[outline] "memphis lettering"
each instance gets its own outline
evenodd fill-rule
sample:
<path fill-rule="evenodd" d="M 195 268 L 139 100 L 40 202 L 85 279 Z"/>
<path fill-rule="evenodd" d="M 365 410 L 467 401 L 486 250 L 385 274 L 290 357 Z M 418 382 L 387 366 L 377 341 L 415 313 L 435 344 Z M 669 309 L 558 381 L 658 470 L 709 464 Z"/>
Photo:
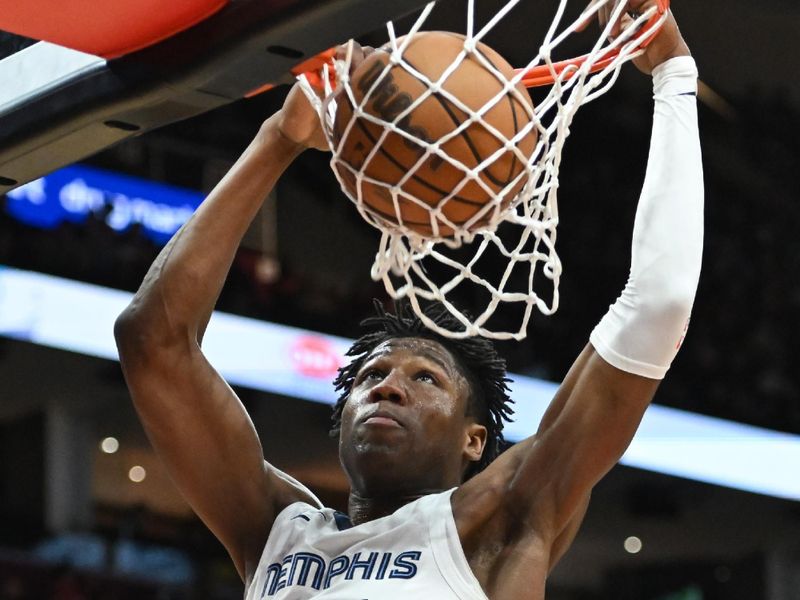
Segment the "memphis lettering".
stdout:
<path fill-rule="evenodd" d="M 355 580 L 410 579 L 416 576 L 418 569 L 417 564 L 423 554 L 419 551 L 408 551 L 396 554 L 389 552 L 356 553 L 352 556 L 340 555 L 329 561 L 319 555 L 308 552 L 299 552 L 288 555 L 280 562 L 273 563 L 268 567 L 265 581 L 259 598 L 272 596 L 284 588 L 293 586 L 308 587 L 318 590 L 330 588 L 338 579 Z"/>

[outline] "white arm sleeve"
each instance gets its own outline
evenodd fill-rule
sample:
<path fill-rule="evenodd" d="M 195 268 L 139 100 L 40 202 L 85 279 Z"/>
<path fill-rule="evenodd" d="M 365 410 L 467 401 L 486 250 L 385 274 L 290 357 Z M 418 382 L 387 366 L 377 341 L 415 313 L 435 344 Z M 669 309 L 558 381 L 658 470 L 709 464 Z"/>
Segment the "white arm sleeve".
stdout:
<path fill-rule="evenodd" d="M 697 70 L 692 57 L 678 57 L 665 62 L 653 71 L 655 107 L 651 143 L 645 180 L 634 223 L 630 276 L 623 292 L 591 334 L 590 341 L 602 358 L 619 369 L 653 379 L 663 378 L 682 343 L 688 324 L 700 273 L 703 238 L 703 179 L 696 104 Z"/>

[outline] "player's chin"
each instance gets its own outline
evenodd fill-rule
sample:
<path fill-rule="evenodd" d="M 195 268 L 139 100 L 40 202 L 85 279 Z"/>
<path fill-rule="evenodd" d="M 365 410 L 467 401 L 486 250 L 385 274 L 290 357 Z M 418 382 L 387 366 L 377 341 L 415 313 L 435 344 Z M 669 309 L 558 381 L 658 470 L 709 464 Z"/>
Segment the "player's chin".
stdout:
<path fill-rule="evenodd" d="M 374 464 L 381 468 L 388 468 L 395 464 L 402 463 L 411 459 L 414 453 L 414 444 L 408 431 L 402 429 L 394 430 L 380 430 L 369 429 L 362 431 L 357 431 L 352 440 L 349 448 L 342 448 L 343 452 L 363 465 Z"/>
<path fill-rule="evenodd" d="M 353 446 L 352 450 L 354 455 L 366 457 L 373 457 L 377 460 L 400 460 L 405 459 L 412 449 L 408 434 L 403 430 L 396 430 L 382 431 L 368 430 L 360 433 L 353 440 Z"/>
<path fill-rule="evenodd" d="M 377 425 L 360 423 L 351 428 L 343 429 L 340 439 L 340 456 L 343 460 L 348 460 L 360 463 L 373 463 L 380 464 L 385 467 L 393 463 L 400 462 L 409 458 L 413 454 L 415 443 L 415 437 L 412 430 L 401 426 Z"/>
<path fill-rule="evenodd" d="M 373 492 L 388 489 L 394 489 L 406 482 L 410 465 L 415 465 L 414 450 L 412 444 L 406 440 L 395 440 L 361 439 L 349 446 L 340 448 L 340 458 L 343 466 L 350 480 L 358 488 L 365 492 Z"/>

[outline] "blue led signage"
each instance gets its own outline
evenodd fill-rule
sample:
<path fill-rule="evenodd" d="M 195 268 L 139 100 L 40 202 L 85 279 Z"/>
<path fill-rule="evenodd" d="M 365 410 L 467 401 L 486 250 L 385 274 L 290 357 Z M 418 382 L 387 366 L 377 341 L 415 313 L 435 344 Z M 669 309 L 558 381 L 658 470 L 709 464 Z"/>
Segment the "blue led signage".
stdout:
<path fill-rule="evenodd" d="M 64 222 L 83 223 L 94 213 L 102 213 L 108 226 L 117 231 L 124 231 L 134 224 L 140 225 L 145 235 L 157 243 L 164 244 L 192 214 L 204 197 L 198 192 L 85 166 L 73 165 L 60 170 L 15 189 L 7 194 L 7 212 L 15 218 L 31 226 L 48 229 L 54 229 Z"/>

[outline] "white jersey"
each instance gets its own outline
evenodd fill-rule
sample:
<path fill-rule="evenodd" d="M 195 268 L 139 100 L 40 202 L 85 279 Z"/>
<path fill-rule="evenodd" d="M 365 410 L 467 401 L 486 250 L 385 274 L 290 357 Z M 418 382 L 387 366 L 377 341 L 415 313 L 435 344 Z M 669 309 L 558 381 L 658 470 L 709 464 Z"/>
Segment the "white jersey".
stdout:
<path fill-rule="evenodd" d="M 410 598 L 434 598 L 438 600 L 487 600 L 464 555 L 457 532 L 450 501 L 451 491 L 425 496 L 399 509 L 391 515 L 355 526 L 351 525 L 348 517 L 329 508 L 318 508 L 303 502 L 294 503 L 282 510 L 275 521 L 253 579 L 246 593 L 246 600 L 274 599 L 279 600 L 331 599 L 342 600 L 406 600 Z"/>

